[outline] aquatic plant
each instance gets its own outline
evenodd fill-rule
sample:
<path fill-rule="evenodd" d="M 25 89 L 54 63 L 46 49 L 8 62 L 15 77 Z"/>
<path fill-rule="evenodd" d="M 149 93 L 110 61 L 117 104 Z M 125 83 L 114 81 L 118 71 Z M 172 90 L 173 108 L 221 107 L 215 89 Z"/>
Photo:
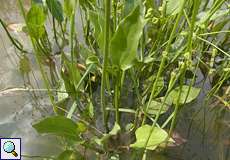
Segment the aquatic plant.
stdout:
<path fill-rule="evenodd" d="M 230 77 L 229 28 L 229 3 L 224 0 L 207 1 L 193 0 L 164 0 L 160 1 L 144 0 L 62 0 L 31 0 L 31 7 L 29 11 L 24 10 L 22 1 L 18 0 L 19 6 L 25 21 L 25 27 L 33 48 L 33 52 L 40 70 L 53 108 L 54 114 L 34 124 L 33 127 L 41 134 L 51 134 L 62 137 L 65 143 L 65 151 L 55 158 L 60 159 L 84 159 L 90 155 L 99 159 L 121 159 L 124 153 L 129 152 L 131 159 L 147 159 L 147 155 L 155 150 L 166 147 L 170 144 L 175 142 L 171 136 L 176 125 L 178 115 L 185 104 L 195 101 L 202 89 L 202 85 L 197 85 L 197 75 L 203 73 L 203 82 L 207 79 L 212 80 L 213 88 L 207 93 L 207 100 L 216 96 L 225 106 L 229 107 L 229 81 Z M 2 19 L 1 23 L 12 43 L 20 52 L 20 69 L 23 74 L 31 74 L 30 64 L 27 52 L 23 47 L 23 43 L 18 41 L 11 35 Z M 159 118 L 167 112 L 169 116 L 160 122 Z M 89 150 L 89 155 L 80 153 L 82 149 Z M 53 31 L 47 31 L 50 26 Z M 47 23 L 50 17 L 52 22 Z M 49 69 L 49 74 L 45 71 Z M 83 36 L 79 33 L 83 32 Z"/>

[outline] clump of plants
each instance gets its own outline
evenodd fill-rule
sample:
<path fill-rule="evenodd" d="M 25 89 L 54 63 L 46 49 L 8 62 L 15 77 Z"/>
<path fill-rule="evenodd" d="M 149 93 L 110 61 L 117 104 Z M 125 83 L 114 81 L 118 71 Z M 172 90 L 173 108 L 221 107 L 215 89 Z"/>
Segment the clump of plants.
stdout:
<path fill-rule="evenodd" d="M 176 0 L 144 0 L 31 0 L 31 7 L 28 12 L 24 9 L 22 1 L 18 0 L 20 9 L 25 21 L 25 28 L 33 48 L 33 54 L 36 58 L 49 97 L 55 114 L 49 116 L 33 125 L 37 132 L 43 134 L 52 134 L 61 137 L 64 142 L 65 151 L 55 158 L 62 160 L 68 159 L 121 159 L 128 155 L 130 159 L 148 159 L 148 154 L 157 150 L 163 149 L 170 144 L 175 143 L 172 134 L 177 122 L 177 117 L 184 105 L 195 100 L 201 91 L 203 86 L 197 84 L 197 78 L 202 72 L 203 82 L 209 79 L 212 84 L 212 89 L 206 93 L 208 99 L 214 96 L 222 100 L 224 106 L 229 107 L 229 80 L 230 76 L 229 29 L 230 12 L 229 3 L 224 0 Z M 23 48 L 23 44 L 12 37 L 1 19 L 1 24 L 5 29 L 11 41 L 20 52 L 20 69 L 25 76 L 31 72 L 28 52 Z M 163 122 L 158 119 L 167 112 L 168 116 L 164 116 Z"/>

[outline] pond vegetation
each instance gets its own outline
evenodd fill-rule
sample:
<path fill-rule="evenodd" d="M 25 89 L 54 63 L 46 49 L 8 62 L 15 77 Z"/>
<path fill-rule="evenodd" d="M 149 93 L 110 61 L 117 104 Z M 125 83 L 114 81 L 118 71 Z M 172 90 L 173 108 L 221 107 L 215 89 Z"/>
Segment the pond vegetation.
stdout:
<path fill-rule="evenodd" d="M 53 114 L 32 124 L 39 134 L 50 134 L 58 136 L 63 142 L 65 151 L 49 159 L 67 160 L 74 159 L 108 159 L 113 160 L 122 159 L 143 160 L 155 158 L 152 153 L 161 152 L 168 147 L 180 145 L 186 141 L 181 138 L 181 144 L 175 136 L 174 131 L 177 124 L 178 116 L 185 105 L 196 100 L 201 91 L 205 92 L 204 103 L 214 106 L 221 105 L 220 109 L 230 109 L 230 29 L 230 3 L 225 0 L 158 0 L 68 0 L 31 0 L 31 6 L 29 10 L 24 9 L 22 0 L 18 0 L 18 5 L 25 22 L 22 29 L 29 37 L 33 50 L 33 54 L 39 67 L 47 94 L 53 108 Z M 25 78 L 29 77 L 32 63 L 29 57 L 30 53 L 24 48 L 23 43 L 18 40 L 10 33 L 9 28 L 1 18 L 1 24 L 13 45 L 20 51 L 19 58 L 19 69 Z M 203 89 L 206 79 L 212 83 L 210 89 Z M 36 91 L 40 90 L 28 85 L 27 91 Z M 202 80 L 198 83 L 198 77 L 202 75 Z"/>

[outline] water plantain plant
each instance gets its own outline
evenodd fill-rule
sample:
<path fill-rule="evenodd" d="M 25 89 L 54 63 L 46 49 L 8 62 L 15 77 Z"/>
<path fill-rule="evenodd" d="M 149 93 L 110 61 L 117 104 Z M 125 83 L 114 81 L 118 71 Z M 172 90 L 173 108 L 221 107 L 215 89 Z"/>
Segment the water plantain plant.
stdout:
<path fill-rule="evenodd" d="M 28 11 L 24 9 L 22 0 L 18 0 L 18 4 L 25 21 L 25 27 L 32 44 L 34 56 L 40 69 L 43 80 L 53 108 L 54 114 L 43 119 L 33 125 L 37 132 L 43 134 L 51 134 L 61 137 L 65 144 L 65 151 L 56 157 L 56 159 L 122 159 L 128 154 L 130 159 L 148 159 L 148 153 L 167 147 L 169 143 L 175 143 L 172 133 L 176 125 L 178 115 L 185 104 L 194 102 L 204 88 L 196 77 L 203 77 L 201 83 L 209 79 L 213 86 L 208 92 L 206 89 L 207 100 L 213 97 L 221 99 L 224 105 L 229 107 L 230 62 L 229 48 L 230 4 L 225 0 L 144 0 L 31 0 L 31 6 Z M 25 74 L 31 74 L 28 52 L 23 49 L 23 42 L 20 42 L 13 37 L 2 20 L 2 25 L 14 46 L 20 51 L 20 70 Z M 167 112 L 167 116 L 163 121 L 158 119 Z"/>

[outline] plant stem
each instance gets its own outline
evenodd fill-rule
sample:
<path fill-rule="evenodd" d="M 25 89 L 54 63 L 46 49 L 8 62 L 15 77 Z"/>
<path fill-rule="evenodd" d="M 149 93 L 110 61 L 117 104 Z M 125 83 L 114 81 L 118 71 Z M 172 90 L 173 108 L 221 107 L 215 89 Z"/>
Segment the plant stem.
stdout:
<path fill-rule="evenodd" d="M 186 66 L 183 62 L 182 66 L 183 65 L 181 69 L 182 75 L 181 73 L 180 79 L 180 83 L 179 94 L 177 98 L 176 104 L 174 112 L 174 114 L 171 124 L 167 140 L 168 141 L 169 138 L 171 137 L 173 129 L 175 128 L 176 120 L 177 115 L 179 110 L 180 102 L 181 97 L 182 93 L 183 86 L 185 75 Z M 167 145 L 167 141 L 166 143 Z"/>
<path fill-rule="evenodd" d="M 105 0 L 105 27 L 104 48 L 104 57 L 102 73 L 101 90 L 100 92 L 101 96 L 101 106 L 103 117 L 103 124 L 106 130 L 107 133 L 108 131 L 108 127 L 106 117 L 107 113 L 106 112 L 106 108 L 105 93 L 106 87 L 105 89 L 106 79 L 106 70 L 108 62 L 109 49 L 110 33 L 109 35 L 110 29 L 110 16 L 111 4 L 111 0 Z"/>
<path fill-rule="evenodd" d="M 116 123 L 120 125 L 120 118 L 119 109 L 120 95 L 121 90 L 120 92 L 121 87 L 120 89 L 121 81 L 120 76 L 121 74 L 119 70 L 118 72 L 115 82 L 116 80 L 115 87 L 115 93 L 114 104 L 116 112 Z"/>
<path fill-rule="evenodd" d="M 116 30 L 117 24 L 117 0 L 113 0 L 113 11 L 114 25 L 114 32 Z"/>
<path fill-rule="evenodd" d="M 171 44 L 173 40 L 174 35 L 176 32 L 176 30 L 183 13 L 183 9 L 185 5 L 186 1 L 184 0 L 180 11 L 178 15 L 174 26 L 169 38 L 169 41 L 166 48 L 164 54 L 163 52 L 163 57 L 161 61 L 160 67 L 157 74 L 155 81 L 154 80 L 152 91 L 147 105 L 146 110 L 147 111 L 150 105 L 155 93 L 157 86 L 157 82 L 160 77 L 162 72 L 164 68 L 165 63 L 167 59 L 167 57 Z M 163 104 L 160 109 L 160 110 L 156 116 L 154 123 L 153 123 L 149 134 L 147 139 L 145 143 L 145 150 L 146 148 L 148 143 L 151 136 L 153 132 L 158 119 L 159 119 L 160 113 L 163 107 Z M 146 116 L 144 116 L 144 118 L 142 122 L 142 125 L 144 125 L 146 120 Z M 143 158 L 145 155 L 146 154 L 143 154 Z M 165 97 L 164 99 L 166 99 Z"/>
<path fill-rule="evenodd" d="M 48 92 L 49 97 L 51 102 L 52 103 L 54 112 L 57 114 L 58 109 L 57 106 L 54 101 L 54 97 L 53 97 L 50 89 L 50 85 L 48 81 L 47 76 L 42 66 L 41 61 L 39 55 L 39 51 L 37 50 L 36 43 L 32 36 L 31 35 L 29 31 L 29 34 L 33 48 L 35 52 L 35 57 L 37 62 L 39 66 L 40 71 L 46 87 Z M 28 21 L 27 23 L 25 11 L 21 0 L 18 0 L 20 9 L 25 21 L 25 22 L 28 27 Z"/>
<path fill-rule="evenodd" d="M 56 27 L 55 19 L 52 15 L 52 21 L 54 34 L 54 38 L 57 45 L 60 50 L 60 46 L 57 38 L 57 34 Z"/>

